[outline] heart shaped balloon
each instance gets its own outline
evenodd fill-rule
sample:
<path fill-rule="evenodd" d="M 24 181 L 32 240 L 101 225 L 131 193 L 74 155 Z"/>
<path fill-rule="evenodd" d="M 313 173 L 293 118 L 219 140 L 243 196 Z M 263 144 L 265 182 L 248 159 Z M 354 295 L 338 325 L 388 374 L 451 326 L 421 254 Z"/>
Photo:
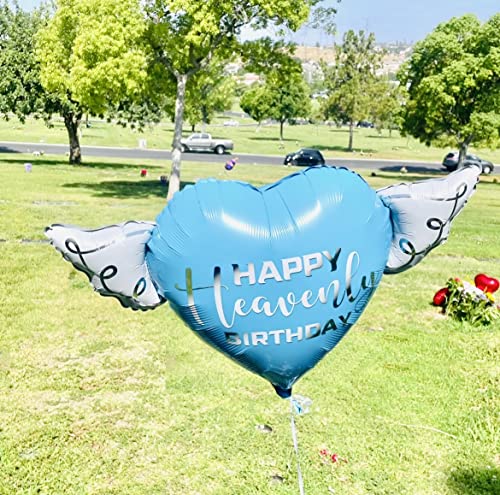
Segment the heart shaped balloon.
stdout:
<path fill-rule="evenodd" d="M 485 274 L 481 273 L 481 274 L 476 275 L 475 279 L 474 279 L 476 287 L 480 289 L 484 292 L 488 292 L 492 294 L 498 290 L 500 286 L 500 281 L 497 279 L 489 276 Z"/>
<path fill-rule="evenodd" d="M 391 186 L 378 191 L 372 190 L 360 176 L 348 170 L 324 166 L 310 168 L 262 188 L 239 182 L 210 180 L 201 181 L 176 194 L 159 216 L 156 223 L 128 221 L 122 224 L 90 230 L 55 224 L 45 230 L 57 250 L 78 269 L 86 273 L 95 289 L 102 295 L 116 297 L 124 307 L 143 310 L 152 309 L 169 300 L 172 307 L 199 337 L 243 366 L 270 381 L 282 397 L 290 396 L 293 384 L 335 346 L 360 316 L 378 285 L 383 273 L 398 273 L 414 266 L 448 237 L 451 223 L 472 194 L 480 171 L 479 167 L 465 167 L 443 178 Z"/>
<path fill-rule="evenodd" d="M 276 184 L 259 189 L 244 183 L 207 180 L 185 189 L 160 215 L 148 246 L 146 260 L 158 290 L 183 320 L 205 341 L 242 365 L 270 381 L 281 395 L 289 395 L 292 384 L 336 345 L 361 314 L 381 279 L 387 260 L 392 234 L 388 208 L 359 175 L 345 169 L 330 169 L 313 167 L 304 174 L 295 174 Z"/>

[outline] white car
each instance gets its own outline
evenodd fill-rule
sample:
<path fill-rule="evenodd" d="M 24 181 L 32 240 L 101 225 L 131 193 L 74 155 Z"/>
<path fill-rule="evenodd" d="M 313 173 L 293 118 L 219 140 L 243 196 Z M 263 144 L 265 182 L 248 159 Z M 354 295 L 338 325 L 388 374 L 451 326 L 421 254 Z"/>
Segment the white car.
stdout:
<path fill-rule="evenodd" d="M 222 154 L 229 150 L 232 150 L 234 146 L 232 140 L 222 139 L 214 139 L 209 133 L 195 133 L 186 138 L 181 139 L 182 152 L 197 151 L 209 151 L 214 152 L 217 154 Z"/>

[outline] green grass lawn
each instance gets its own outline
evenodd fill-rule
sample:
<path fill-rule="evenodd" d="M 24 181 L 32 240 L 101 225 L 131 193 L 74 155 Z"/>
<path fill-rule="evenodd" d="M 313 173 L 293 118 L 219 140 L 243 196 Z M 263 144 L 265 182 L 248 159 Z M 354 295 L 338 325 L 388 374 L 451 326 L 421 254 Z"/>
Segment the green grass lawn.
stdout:
<path fill-rule="evenodd" d="M 75 271 L 44 239 L 43 228 L 52 223 L 69 223 L 92 228 L 129 219 L 153 220 L 164 206 L 165 188 L 158 180 L 166 166 L 155 162 L 87 159 L 87 166 L 70 167 L 58 158 L 0 154 L 0 495 L 30 495 L 277 494 L 298 494 L 288 403 L 278 398 L 267 382 L 243 369 L 200 341 L 166 306 L 146 313 L 123 310 L 116 300 L 95 295 L 83 274 Z M 331 353 L 297 383 L 293 392 L 312 398 L 311 412 L 296 419 L 306 494 L 391 495 L 490 495 L 500 492 L 500 324 L 478 329 L 448 320 L 429 304 L 435 291 L 451 276 L 473 278 L 478 271 L 500 277 L 500 184 L 484 177 L 466 208 L 454 223 L 450 239 L 411 271 L 385 278 L 357 325 Z M 292 170 L 276 167 L 240 165 L 228 175 L 220 165 L 185 163 L 182 178 L 187 183 L 208 176 L 250 181 L 257 185 L 276 180 Z M 423 177 L 362 172 L 373 188 Z M 336 453 L 348 462 L 324 463 L 320 455 L 322 448 Z M 24 161 L 33 161 L 33 172 L 24 172 Z M 150 176 L 141 179 L 138 171 L 146 165 Z M 273 429 L 266 434 L 256 427 L 265 424 Z"/>
<path fill-rule="evenodd" d="M 226 127 L 221 124 L 229 119 L 221 115 L 215 118 L 212 125 L 207 126 L 206 131 L 211 133 L 216 137 L 233 139 L 235 145 L 234 154 L 252 153 L 282 156 L 301 147 L 313 147 L 321 150 L 327 158 L 346 158 L 353 157 L 421 161 L 441 161 L 450 148 L 428 147 L 412 138 L 402 137 L 395 130 L 390 137 L 388 131 L 383 131 L 380 135 L 375 129 L 356 129 L 354 143 L 355 153 L 347 152 L 348 131 L 346 127 L 339 128 L 322 125 L 311 125 L 285 126 L 285 140 L 280 143 L 278 125 L 262 126 L 259 130 L 251 119 L 236 119 L 242 124 L 237 127 Z M 173 135 L 173 124 L 163 123 L 147 128 L 142 132 L 103 122 L 91 120 L 92 128 L 82 127 L 82 145 L 130 147 L 138 147 L 139 140 L 146 139 L 148 149 L 170 149 Z M 43 122 L 28 118 L 25 126 L 14 119 L 7 122 L 0 119 L 0 141 L 15 141 L 39 143 L 68 143 L 66 130 L 62 121 L 55 118 L 52 129 L 47 128 Z M 471 148 L 471 152 L 477 152 L 482 158 L 490 160 L 494 163 L 500 164 L 500 150 L 484 150 Z M 184 136 L 189 134 L 189 128 L 185 125 Z"/>

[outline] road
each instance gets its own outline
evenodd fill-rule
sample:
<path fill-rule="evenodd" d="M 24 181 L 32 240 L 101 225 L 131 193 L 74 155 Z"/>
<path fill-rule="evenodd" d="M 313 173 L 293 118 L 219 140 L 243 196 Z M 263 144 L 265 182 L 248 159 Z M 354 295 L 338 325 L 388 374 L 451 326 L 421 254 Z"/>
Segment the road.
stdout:
<path fill-rule="evenodd" d="M 417 161 L 358 158 L 347 158 L 327 159 L 327 164 L 334 166 L 345 166 L 350 168 L 375 169 L 386 171 L 398 171 L 404 166 L 410 172 L 422 172 L 443 171 L 439 163 Z M 88 146 L 82 146 L 82 155 L 115 158 L 171 160 L 171 152 L 166 150 Z M 65 155 L 68 151 L 68 145 L 58 144 L 32 143 L 0 142 L 0 153 L 41 153 L 53 155 Z M 235 154 L 240 164 L 256 164 L 283 165 L 283 157 L 248 154 Z M 228 155 L 219 156 L 212 153 L 187 153 L 183 155 L 185 160 L 191 161 L 212 163 L 226 160 Z M 494 172 L 499 173 L 498 166 Z"/>

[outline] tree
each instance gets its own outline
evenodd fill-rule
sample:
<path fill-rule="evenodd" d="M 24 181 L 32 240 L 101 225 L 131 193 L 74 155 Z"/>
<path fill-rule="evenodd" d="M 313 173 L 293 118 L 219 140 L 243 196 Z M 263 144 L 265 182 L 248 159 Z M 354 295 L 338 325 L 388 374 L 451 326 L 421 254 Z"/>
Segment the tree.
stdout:
<path fill-rule="evenodd" d="M 331 68 L 322 63 L 328 95 L 323 104 L 323 111 L 326 119 L 331 118 L 349 124 L 349 137 L 348 150 L 353 151 L 354 126 L 356 122 L 367 118 L 370 112 L 371 100 L 369 96 L 370 88 L 374 83 L 376 79 L 375 73 L 381 64 L 382 53 L 375 48 L 375 38 L 373 33 L 366 35 L 364 31 L 360 31 L 357 35 L 352 29 L 344 34 L 342 45 L 335 45 L 335 64 Z"/>
<path fill-rule="evenodd" d="M 310 113 L 311 109 L 309 89 L 302 77 L 301 73 L 288 73 L 284 74 L 280 71 L 276 71 L 268 76 L 264 84 L 254 84 L 243 96 L 240 102 L 241 108 L 260 124 L 262 120 L 269 118 L 278 121 L 280 125 L 280 140 L 283 140 L 284 136 L 283 130 L 285 122 L 294 118 L 301 117 L 308 117 Z"/>
<path fill-rule="evenodd" d="M 41 28 L 37 37 L 37 54 L 41 67 L 41 81 L 46 90 L 57 95 L 60 102 L 60 112 L 64 119 L 70 143 L 69 163 L 81 163 L 81 155 L 78 131 L 84 111 L 94 114 L 102 114 L 123 100 L 133 104 L 135 94 L 140 94 L 142 84 L 146 77 L 146 55 L 141 42 L 145 27 L 138 0 L 58 0 L 56 12 L 45 27 Z"/>
<path fill-rule="evenodd" d="M 269 38 L 263 38 L 258 40 L 245 43 L 242 50 L 243 57 L 246 63 L 246 69 L 259 74 L 264 78 L 264 83 L 255 84 L 242 98 L 240 102 L 242 109 L 260 123 L 263 119 L 268 118 L 276 120 L 280 123 L 280 139 L 283 140 L 283 128 L 286 121 L 299 117 L 308 117 L 311 111 L 310 96 L 310 90 L 303 78 L 301 65 L 294 57 L 296 45 L 292 43 L 287 43 L 280 41 L 275 42 Z"/>
<path fill-rule="evenodd" d="M 400 116 L 402 105 L 402 98 L 401 89 L 398 84 L 394 83 L 384 76 L 379 76 L 370 87 L 370 119 L 374 122 L 376 129 L 380 132 L 385 128 L 389 128 L 389 134 L 391 134 L 393 128 L 396 127 L 400 120 Z"/>
<path fill-rule="evenodd" d="M 408 97 L 403 113 L 402 131 L 417 138 L 428 145 L 433 144 L 458 146 L 460 151 L 459 164 L 464 160 L 469 144 L 496 146 L 499 142 L 500 130 L 500 14 L 496 14 L 483 24 L 473 15 L 466 15 L 441 24 L 423 40 L 415 45 L 411 58 L 401 69 L 398 75 L 401 82 L 407 89 Z"/>
<path fill-rule="evenodd" d="M 280 125 L 280 140 L 282 141 L 284 137 L 283 130 L 285 122 L 297 117 L 307 118 L 311 111 L 309 88 L 303 78 L 301 72 L 292 72 L 284 73 L 281 71 L 276 71 L 267 78 L 264 88 L 265 91 L 264 96 L 268 103 L 268 116 L 273 119 L 278 121 Z"/>
<path fill-rule="evenodd" d="M 22 123 L 28 114 L 44 118 L 48 121 L 50 114 L 56 107 L 57 99 L 45 91 L 40 80 L 40 68 L 35 56 L 34 48 L 35 36 L 40 27 L 46 22 L 46 13 L 41 9 L 35 9 L 31 12 L 22 11 L 16 2 L 11 6 L 5 1 L 0 7 L 0 114 L 8 119 L 10 114 L 15 114 Z"/>
<path fill-rule="evenodd" d="M 250 116 L 253 120 L 257 121 L 259 126 L 261 125 L 262 121 L 269 117 L 268 101 L 265 97 L 265 89 L 263 84 L 259 83 L 254 83 L 251 87 L 242 94 L 240 101 L 240 106 L 242 110 Z"/>
<path fill-rule="evenodd" d="M 211 59 L 218 54 L 221 59 L 236 50 L 237 37 L 241 28 L 245 25 L 263 29 L 270 23 L 296 30 L 308 16 L 310 7 L 318 4 L 320 0 L 253 0 L 208 0 L 201 2 L 197 0 L 145 0 L 145 8 L 149 24 L 148 39 L 157 59 L 163 66 L 165 71 L 173 75 L 176 81 L 176 93 L 174 133 L 172 147 L 172 163 L 167 200 L 171 199 L 180 186 L 181 152 L 181 142 L 187 82 L 196 73 L 204 71 Z"/>

